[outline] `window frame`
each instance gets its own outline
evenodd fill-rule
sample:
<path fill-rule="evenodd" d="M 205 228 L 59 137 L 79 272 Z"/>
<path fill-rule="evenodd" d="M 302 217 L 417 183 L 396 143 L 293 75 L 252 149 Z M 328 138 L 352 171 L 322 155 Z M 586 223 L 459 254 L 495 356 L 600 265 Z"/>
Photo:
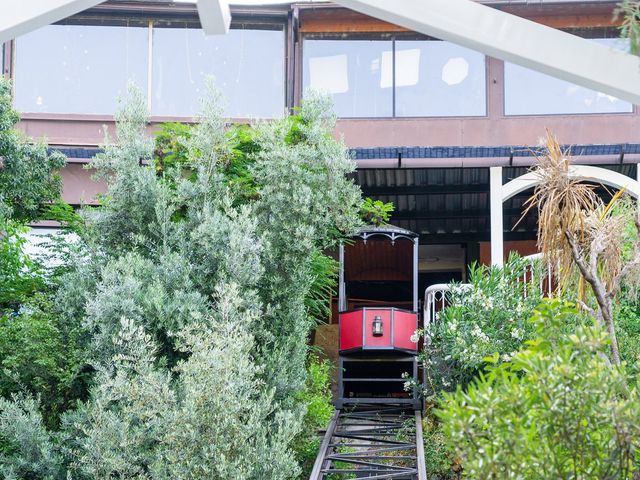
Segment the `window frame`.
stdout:
<path fill-rule="evenodd" d="M 499 60 L 502 64 L 502 86 L 501 93 L 502 99 L 501 116 L 506 119 L 517 119 L 533 117 L 547 117 L 551 118 L 566 117 L 578 117 L 605 116 L 612 115 L 617 117 L 632 116 L 640 113 L 640 106 L 632 104 L 630 111 L 620 112 L 584 112 L 562 113 L 529 113 L 507 114 L 507 93 L 506 62 Z M 620 39 L 619 30 L 615 28 L 598 27 L 596 28 L 563 28 L 561 30 L 586 39 Z"/>
<path fill-rule="evenodd" d="M 153 55 L 153 29 L 158 25 L 179 24 L 181 29 L 186 25 L 190 28 L 202 28 L 194 5 L 180 5 L 177 12 L 175 6 L 156 6 L 152 9 L 103 5 L 52 24 L 59 25 L 147 27 L 147 86 L 146 98 L 149 111 L 149 121 L 153 123 L 172 121 L 191 123 L 195 121 L 195 116 L 151 115 Z M 257 15 L 241 11 L 234 15 L 231 24 L 232 29 L 278 30 L 283 32 L 283 100 L 282 111 L 289 110 L 295 105 L 289 105 L 291 81 L 289 77 L 290 46 L 287 36 L 290 22 L 288 12 L 276 10 Z M 27 120 L 56 120 L 110 122 L 114 121 L 115 113 L 33 112 L 20 112 L 21 118 Z M 9 51 L 5 58 L 5 68 L 7 57 L 10 65 L 8 77 L 14 81 L 13 87 L 15 100 L 15 77 L 16 41 L 11 41 L 4 45 Z M 247 122 L 254 117 L 229 117 L 228 120 L 234 123 Z"/>
<path fill-rule="evenodd" d="M 405 116 L 396 116 L 396 87 L 395 83 L 396 41 L 442 41 L 437 38 L 413 32 L 373 32 L 343 33 L 333 32 L 321 33 L 309 32 L 301 35 L 301 40 L 299 44 L 299 51 L 300 65 L 298 79 L 297 99 L 303 100 L 304 80 L 304 44 L 306 40 L 339 40 L 343 41 L 356 40 L 386 40 L 392 42 L 392 116 L 360 116 L 338 117 L 339 120 L 347 121 L 352 120 L 388 121 L 429 119 L 458 120 L 485 119 L 489 117 L 489 63 L 490 59 L 489 55 L 484 55 L 484 115 L 462 115 L 440 116 L 435 115 Z"/>

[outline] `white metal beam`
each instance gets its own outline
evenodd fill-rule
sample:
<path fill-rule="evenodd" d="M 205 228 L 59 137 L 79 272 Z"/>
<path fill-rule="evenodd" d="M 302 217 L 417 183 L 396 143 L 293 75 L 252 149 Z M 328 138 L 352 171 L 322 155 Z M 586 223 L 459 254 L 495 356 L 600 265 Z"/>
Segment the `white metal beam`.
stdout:
<path fill-rule="evenodd" d="M 231 16 L 228 0 L 198 0 L 197 5 L 200 22 L 203 30 L 206 35 L 225 34 L 229 31 L 230 26 Z"/>
<path fill-rule="evenodd" d="M 21 35 L 56 22 L 101 3 L 105 0 L 3 0 L 0 4 L 0 45 Z"/>
<path fill-rule="evenodd" d="M 339 4 L 365 14 L 433 37 L 452 42 L 500 59 L 507 61 L 592 89 L 611 95 L 636 104 L 640 104 L 640 58 L 544 25 L 468 0 L 335 0 Z"/>

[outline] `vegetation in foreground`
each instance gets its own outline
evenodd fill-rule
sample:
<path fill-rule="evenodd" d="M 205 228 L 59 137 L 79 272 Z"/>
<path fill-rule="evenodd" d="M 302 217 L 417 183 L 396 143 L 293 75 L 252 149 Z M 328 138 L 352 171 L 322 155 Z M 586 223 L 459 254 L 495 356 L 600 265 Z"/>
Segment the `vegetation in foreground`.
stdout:
<path fill-rule="evenodd" d="M 110 186 L 99 207 L 82 209 L 78 216 L 60 204 L 53 209 L 78 236 L 78 241 L 55 244 L 64 261 L 48 269 L 22 253 L 21 224 L 47 213 L 47 206 L 59 198 L 59 182 L 54 172 L 63 165 L 59 155 L 43 162 L 44 146 L 33 153 L 16 134 L 7 86 L 3 83 L 2 139 L 4 162 L 0 175 L 3 197 L 2 255 L 11 261 L 3 274 L 0 310 L 0 356 L 2 363 L 0 413 L 0 479 L 139 478 L 292 479 L 308 464 L 318 426 L 326 420 L 328 365 L 310 358 L 307 340 L 310 331 L 325 314 L 335 275 L 335 261 L 321 253 L 361 225 L 361 210 L 385 218 L 385 205 L 363 204 L 358 187 L 346 177 L 355 167 L 344 145 L 330 136 L 333 119 L 329 102 L 319 96 L 310 99 L 297 115 L 263 125 L 228 127 L 221 118 L 221 100 L 213 88 L 203 103 L 200 121 L 194 126 L 167 125 L 153 139 L 147 135 L 145 102 L 134 88 L 118 113 L 115 140 L 107 139 L 104 151 L 90 165 Z M 29 171 L 31 167 L 20 155 L 24 151 L 42 166 L 41 179 L 30 178 L 15 194 L 2 183 L 4 172 Z"/>

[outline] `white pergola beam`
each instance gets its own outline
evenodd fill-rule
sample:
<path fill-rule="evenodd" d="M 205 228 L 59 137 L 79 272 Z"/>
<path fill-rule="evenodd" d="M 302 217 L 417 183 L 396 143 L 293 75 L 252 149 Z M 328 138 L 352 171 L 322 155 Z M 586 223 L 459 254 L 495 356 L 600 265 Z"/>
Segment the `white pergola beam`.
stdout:
<path fill-rule="evenodd" d="M 640 104 L 640 58 L 544 25 L 468 0 L 335 0 L 338 4 L 376 18 L 443 40 L 449 41 L 499 59 L 523 66 L 636 104 Z"/>
<path fill-rule="evenodd" d="M 34 30 L 56 22 L 99 4 L 105 0 L 1 0 L 0 5 L 0 45 L 15 38 Z"/>
<path fill-rule="evenodd" d="M 200 22 L 203 30 L 206 35 L 225 34 L 229 31 L 231 18 L 230 8 L 227 0 L 198 0 L 197 5 Z"/>

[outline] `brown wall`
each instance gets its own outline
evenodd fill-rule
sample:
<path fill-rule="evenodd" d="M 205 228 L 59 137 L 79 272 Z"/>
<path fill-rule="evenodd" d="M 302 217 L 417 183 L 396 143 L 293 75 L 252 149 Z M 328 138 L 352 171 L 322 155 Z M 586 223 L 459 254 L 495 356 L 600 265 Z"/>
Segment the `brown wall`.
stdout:
<path fill-rule="evenodd" d="M 97 181 L 92 180 L 91 177 L 95 171 L 84 168 L 85 165 L 77 163 L 68 163 L 63 169 L 61 173 L 63 184 L 62 198 L 68 203 L 73 205 L 88 204 L 96 204 L 96 194 L 106 192 L 106 185 L 103 180 Z"/>
<path fill-rule="evenodd" d="M 521 241 L 504 241 L 504 259 L 506 260 L 511 252 L 516 252 L 522 256 L 525 256 L 537 253 L 538 251 L 537 245 L 535 240 L 525 240 Z M 479 260 L 480 264 L 489 265 L 491 262 L 491 242 L 479 242 L 480 251 Z"/>

